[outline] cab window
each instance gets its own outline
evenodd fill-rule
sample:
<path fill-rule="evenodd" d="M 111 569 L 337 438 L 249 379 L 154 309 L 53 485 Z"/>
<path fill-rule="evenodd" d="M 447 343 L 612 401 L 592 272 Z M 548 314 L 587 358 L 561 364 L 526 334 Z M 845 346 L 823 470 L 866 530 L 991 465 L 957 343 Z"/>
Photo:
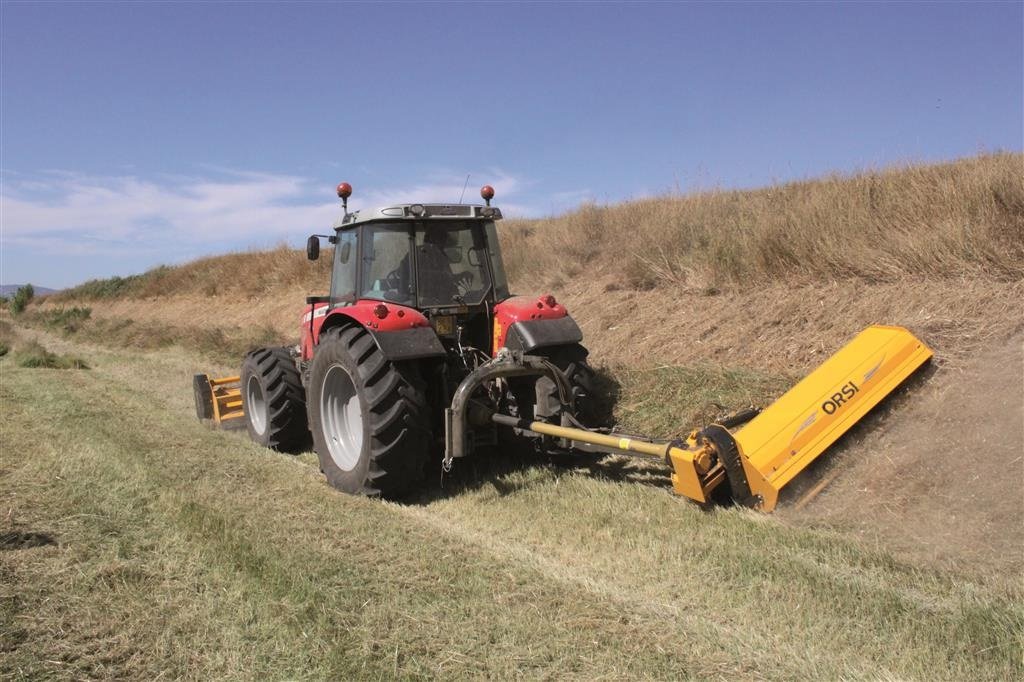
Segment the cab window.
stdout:
<path fill-rule="evenodd" d="M 344 305 L 353 303 L 356 298 L 356 268 L 358 261 L 356 231 L 340 232 L 334 250 L 334 260 L 331 287 L 331 295 L 332 303 L 336 305 Z"/>
<path fill-rule="evenodd" d="M 411 234 L 408 226 L 401 224 L 378 224 L 364 227 L 362 258 L 361 297 L 373 299 L 385 300 L 408 305 L 413 304 L 415 293 L 415 285 L 410 264 Z"/>

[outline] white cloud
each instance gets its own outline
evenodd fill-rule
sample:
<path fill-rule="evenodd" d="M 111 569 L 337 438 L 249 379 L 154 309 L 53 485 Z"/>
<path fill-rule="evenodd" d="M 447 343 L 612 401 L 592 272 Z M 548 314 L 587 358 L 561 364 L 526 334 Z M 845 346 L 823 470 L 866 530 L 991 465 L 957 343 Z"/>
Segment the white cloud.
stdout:
<path fill-rule="evenodd" d="M 239 172 L 221 179 L 195 178 L 174 178 L 163 181 L 145 180 L 134 177 L 92 177 L 75 174 L 50 174 L 43 178 L 6 178 L 0 196 L 0 216 L 4 239 L 33 236 L 59 236 L 81 241 L 133 243 L 150 238 L 157 229 L 165 239 L 201 244 L 243 236 L 267 239 L 277 238 L 329 224 L 339 211 L 335 202 L 313 200 L 309 182 L 297 177 Z"/>
<path fill-rule="evenodd" d="M 157 234 L 175 241 L 178 246 L 212 244 L 235 240 L 246 244 L 265 243 L 328 228 L 340 215 L 339 202 L 326 192 L 323 183 L 296 176 L 209 169 L 219 177 L 170 177 L 153 180 L 130 176 L 91 176 L 54 170 L 35 177 L 5 171 L 0 196 L 0 224 L 4 241 L 11 244 L 42 236 L 68 239 L 92 251 L 116 245 L 140 245 Z M 349 207 L 354 210 L 417 201 L 457 202 L 463 190 L 463 183 L 453 180 L 355 191 Z M 493 170 L 473 177 L 485 177 L 500 191 L 496 203 L 509 215 L 536 215 L 537 207 L 513 200 L 528 185 L 515 175 Z M 478 187 L 472 184 L 466 188 L 465 203 L 479 202 Z"/>
<path fill-rule="evenodd" d="M 202 255 L 267 247 L 286 242 L 298 245 L 308 233 L 326 233 L 342 211 L 329 183 L 306 177 L 203 167 L 197 175 L 148 177 L 134 175 L 100 176 L 53 170 L 34 174 L 0 170 L 0 277 L 38 281 L 62 285 L 88 278 L 137 272 L 157 264 L 179 262 Z M 473 171 L 463 201 L 478 204 L 480 184 L 491 184 L 497 191 L 495 202 L 508 217 L 544 216 L 573 207 L 589 192 L 536 193 L 536 184 L 498 168 Z M 440 170 L 427 175 L 425 183 L 356 188 L 348 206 L 353 210 L 413 202 L 458 202 L 466 175 Z"/>

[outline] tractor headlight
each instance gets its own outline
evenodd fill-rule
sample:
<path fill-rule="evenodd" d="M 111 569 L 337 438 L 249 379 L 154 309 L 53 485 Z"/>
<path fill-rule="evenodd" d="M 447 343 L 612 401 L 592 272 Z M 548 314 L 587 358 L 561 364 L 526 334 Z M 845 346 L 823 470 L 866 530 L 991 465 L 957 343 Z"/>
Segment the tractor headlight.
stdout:
<path fill-rule="evenodd" d="M 422 217 L 425 213 L 425 207 L 420 204 L 415 204 L 410 206 L 408 210 L 413 216 L 418 217 Z"/>

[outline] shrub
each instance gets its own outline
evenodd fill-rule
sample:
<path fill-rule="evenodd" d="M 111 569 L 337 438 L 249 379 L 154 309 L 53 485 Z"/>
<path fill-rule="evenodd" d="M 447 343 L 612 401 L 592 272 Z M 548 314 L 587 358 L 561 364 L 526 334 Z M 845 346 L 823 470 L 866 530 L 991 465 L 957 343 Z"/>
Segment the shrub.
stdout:
<path fill-rule="evenodd" d="M 78 357 L 57 355 L 48 350 L 37 342 L 31 341 L 15 353 L 16 361 L 19 367 L 30 368 L 71 369 L 90 369 L 86 362 Z"/>
<path fill-rule="evenodd" d="M 16 315 L 22 313 L 34 296 L 34 287 L 30 284 L 25 284 L 18 289 L 10 301 L 10 308 L 12 313 Z"/>
<path fill-rule="evenodd" d="M 60 308 L 47 311 L 41 315 L 42 322 L 46 327 L 60 331 L 66 334 L 70 334 L 78 331 L 82 323 L 91 318 L 91 308 L 85 307 L 74 307 L 70 308 Z"/>

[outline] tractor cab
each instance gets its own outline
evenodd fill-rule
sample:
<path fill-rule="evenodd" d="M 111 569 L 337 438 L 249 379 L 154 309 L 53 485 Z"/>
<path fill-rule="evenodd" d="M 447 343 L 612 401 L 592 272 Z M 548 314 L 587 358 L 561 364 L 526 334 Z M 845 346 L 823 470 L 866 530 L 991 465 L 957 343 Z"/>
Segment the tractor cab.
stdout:
<path fill-rule="evenodd" d="M 343 217 L 334 226 L 336 234 L 328 238 L 335 245 L 330 297 L 331 306 L 347 305 L 362 300 L 378 300 L 429 312 L 451 308 L 474 308 L 497 303 L 507 298 L 509 294 L 495 223 L 502 218 L 500 209 L 489 205 L 494 190 L 485 187 L 486 205 L 407 204 L 348 213 L 347 199 L 352 190 L 345 182 L 337 188 L 345 208 Z M 311 261 L 319 258 L 319 235 L 309 238 L 307 252 Z"/>
<path fill-rule="evenodd" d="M 490 355 L 494 347 L 493 323 L 496 306 L 510 298 L 495 222 L 503 218 L 499 208 L 490 206 L 493 190 L 488 185 L 480 191 L 487 204 L 404 204 L 349 212 L 346 204 L 352 188 L 345 182 L 337 187 L 344 211 L 328 240 L 334 245 L 330 295 L 311 298 L 302 345 L 302 358 L 311 359 L 322 321 L 328 327 L 344 320 L 334 315 L 350 317 L 374 332 L 397 331 L 415 324 L 432 329 L 434 341 L 403 344 L 414 354 L 458 355 L 460 365 L 476 364 L 463 357 L 469 348 Z M 313 235 L 306 244 L 309 259 L 319 259 L 320 235 Z"/>
<path fill-rule="evenodd" d="M 476 307 L 486 303 L 493 304 L 508 297 L 508 286 L 502 263 L 493 219 L 427 217 L 398 219 L 376 215 L 368 219 L 357 215 L 354 219 L 338 228 L 332 276 L 331 295 L 332 303 L 341 304 L 367 299 L 388 302 L 421 310 L 457 307 Z M 392 207 L 403 210 L 408 207 Z"/>

